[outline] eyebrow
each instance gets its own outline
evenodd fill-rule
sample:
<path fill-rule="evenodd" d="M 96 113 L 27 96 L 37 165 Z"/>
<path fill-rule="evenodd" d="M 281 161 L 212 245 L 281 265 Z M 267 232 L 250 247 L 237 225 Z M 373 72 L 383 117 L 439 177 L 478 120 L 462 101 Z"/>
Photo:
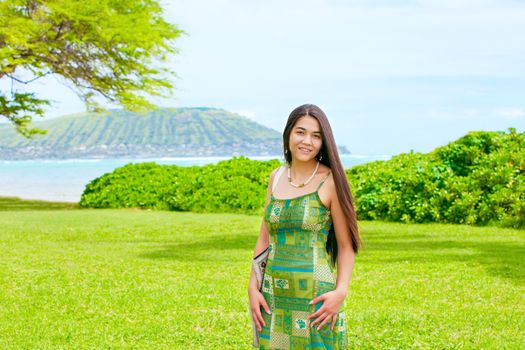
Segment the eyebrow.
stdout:
<path fill-rule="evenodd" d="M 301 130 L 307 131 L 307 129 L 303 127 L 299 126 L 295 127 L 298 129 L 303 129 Z M 321 132 L 319 131 L 314 131 L 313 133 L 321 134 Z"/>

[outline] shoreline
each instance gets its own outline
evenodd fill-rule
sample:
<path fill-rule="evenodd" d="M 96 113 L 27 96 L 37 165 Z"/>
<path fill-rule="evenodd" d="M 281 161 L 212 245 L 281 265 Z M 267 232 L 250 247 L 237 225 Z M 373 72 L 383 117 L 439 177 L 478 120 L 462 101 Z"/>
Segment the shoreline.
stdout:
<path fill-rule="evenodd" d="M 78 203 L 86 185 L 94 179 L 125 165 L 132 163 L 154 162 L 160 165 L 174 165 L 183 167 L 192 166 L 203 166 L 234 158 L 232 157 L 166 157 L 162 158 L 127 158 L 105 159 L 72 159 L 56 160 L 52 159 L 40 160 L 24 160 L 20 161 L 0 160 L 0 197 L 16 197 L 26 200 L 37 200 L 67 203 Z M 340 156 L 345 170 L 357 165 L 380 160 L 387 160 L 392 157 L 388 155 L 359 155 L 348 154 Z M 285 161 L 278 156 L 258 156 L 256 157 L 245 157 L 254 160 L 269 160 L 276 159 L 283 163 Z"/>
<path fill-rule="evenodd" d="M 56 158 L 17 159 L 0 159 L 0 164 L 21 163 L 39 162 L 42 163 L 72 163 L 76 162 L 81 163 L 93 163 L 107 161 L 141 161 L 146 162 L 158 160 L 159 161 L 204 161 L 227 160 L 236 157 L 241 157 L 238 155 L 231 156 L 190 156 L 186 157 L 182 156 L 178 157 L 163 157 L 141 158 L 139 157 L 135 158 L 131 157 L 107 158 L 66 158 L 62 159 Z M 377 154 L 340 154 L 340 158 L 352 158 L 356 159 L 377 158 L 389 158 L 393 155 Z M 282 159 L 281 155 L 270 155 L 268 156 L 243 156 L 247 158 L 257 160 L 261 160 Z"/>

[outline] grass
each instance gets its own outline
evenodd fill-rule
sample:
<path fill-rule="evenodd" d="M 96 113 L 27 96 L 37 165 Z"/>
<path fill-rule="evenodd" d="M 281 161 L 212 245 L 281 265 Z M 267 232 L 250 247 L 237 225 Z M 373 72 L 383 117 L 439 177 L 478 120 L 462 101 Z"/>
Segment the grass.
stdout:
<path fill-rule="evenodd" d="M 251 329 L 247 306 L 247 289 L 252 254 L 261 218 L 256 216 L 129 210 L 45 210 L 40 204 L 32 211 L 29 204 L 21 210 L 5 209 L 12 206 L 0 203 L 0 294 L 0 349 L 251 349 Z M 414 225 L 377 222 L 361 222 L 360 226 L 366 248 L 358 254 L 345 309 L 347 315 L 349 348 L 370 349 L 523 349 L 525 342 L 525 230 L 436 224 Z"/>
<path fill-rule="evenodd" d="M 8 211 L 31 210 L 49 210 L 70 209 L 74 209 L 78 208 L 78 203 L 58 202 L 53 202 L 38 200 L 27 200 L 21 199 L 17 197 L 0 197 L 0 211 Z"/>

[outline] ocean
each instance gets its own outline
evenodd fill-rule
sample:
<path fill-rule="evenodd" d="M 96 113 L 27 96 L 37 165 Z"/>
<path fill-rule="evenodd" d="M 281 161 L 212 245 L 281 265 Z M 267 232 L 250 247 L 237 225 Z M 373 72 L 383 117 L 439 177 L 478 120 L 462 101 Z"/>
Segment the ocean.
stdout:
<path fill-rule="evenodd" d="M 129 163 L 152 162 L 159 164 L 173 164 L 181 166 L 202 165 L 213 163 L 232 158 L 230 157 L 184 157 L 179 158 L 129 159 L 81 159 L 59 160 L 32 160 L 16 161 L 0 160 L 0 197 L 18 197 L 24 199 L 34 199 L 67 202 L 78 202 L 86 184 L 92 180 Z M 391 155 L 351 155 L 342 155 L 341 160 L 345 168 L 378 160 L 389 160 Z M 265 157 L 248 157 L 252 159 L 262 160 L 277 159 L 283 159 L 279 156 L 267 156 Z"/>

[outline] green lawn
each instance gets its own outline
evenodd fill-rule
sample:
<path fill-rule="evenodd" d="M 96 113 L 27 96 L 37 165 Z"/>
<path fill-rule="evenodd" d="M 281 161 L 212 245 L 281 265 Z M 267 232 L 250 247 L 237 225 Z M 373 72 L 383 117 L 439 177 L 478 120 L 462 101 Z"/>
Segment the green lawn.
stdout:
<path fill-rule="evenodd" d="M 204 214 L 132 210 L 46 210 L 38 204 L 34 211 L 30 207 L 15 208 L 0 202 L 0 349 L 251 349 L 251 328 L 247 308 L 247 286 L 253 249 L 260 225 L 260 216 Z M 360 222 L 366 249 L 359 253 L 346 303 L 350 348 L 369 349 L 523 349 L 525 345 L 525 231 L 490 227 L 484 228 L 453 225 L 412 225 L 377 222 Z"/>
<path fill-rule="evenodd" d="M 0 197 L 0 211 L 10 211 L 27 210 L 31 210 L 70 209 L 74 209 L 79 207 L 76 203 L 58 202 L 53 202 L 38 200 L 24 200 L 17 197 Z"/>

